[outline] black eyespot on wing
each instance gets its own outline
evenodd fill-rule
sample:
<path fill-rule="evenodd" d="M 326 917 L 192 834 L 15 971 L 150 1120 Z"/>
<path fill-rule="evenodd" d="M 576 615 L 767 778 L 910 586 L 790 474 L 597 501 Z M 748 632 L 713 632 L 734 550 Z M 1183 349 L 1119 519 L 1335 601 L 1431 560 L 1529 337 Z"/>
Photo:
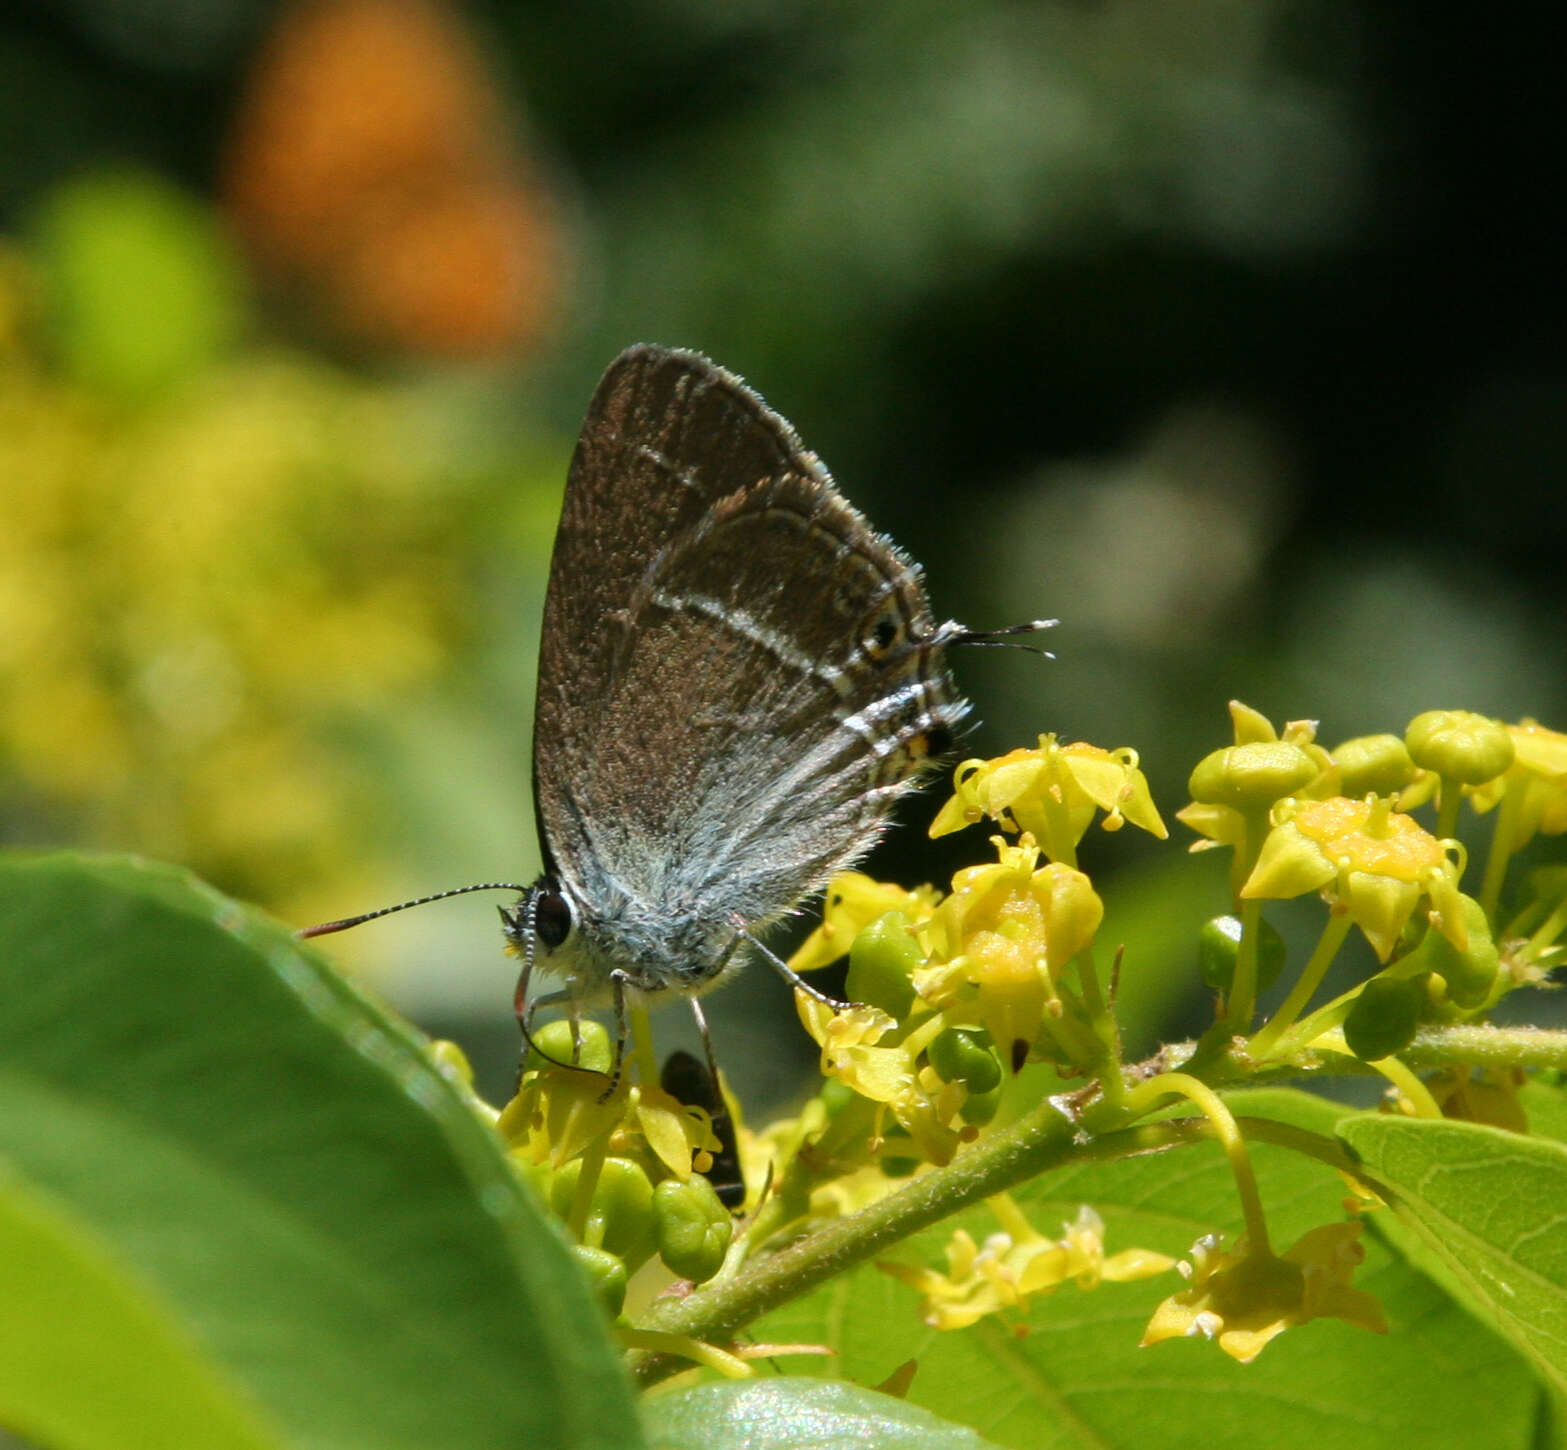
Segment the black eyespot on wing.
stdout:
<path fill-rule="evenodd" d="M 886 660 L 904 637 L 904 628 L 902 618 L 891 606 L 885 607 L 862 634 L 860 646 L 865 655 L 873 661 L 880 662 Z"/>
<path fill-rule="evenodd" d="M 956 742 L 952 731 L 945 726 L 936 725 L 924 732 L 928 754 L 937 757 L 950 754 L 954 750 Z"/>

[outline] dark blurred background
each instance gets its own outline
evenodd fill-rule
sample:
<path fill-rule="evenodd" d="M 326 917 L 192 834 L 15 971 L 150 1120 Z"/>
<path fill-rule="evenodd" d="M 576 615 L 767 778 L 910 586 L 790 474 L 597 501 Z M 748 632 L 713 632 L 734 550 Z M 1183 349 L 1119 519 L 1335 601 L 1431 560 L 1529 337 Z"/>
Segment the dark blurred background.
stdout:
<path fill-rule="evenodd" d="M 959 661 L 980 720 L 971 749 L 994 754 L 1047 732 L 1139 749 L 1167 816 L 1196 757 L 1229 739 L 1224 701 L 1236 694 L 1276 718 L 1316 717 L 1328 744 L 1449 704 L 1563 725 L 1562 486 L 1567 424 L 1560 219 L 1561 66 L 1549 7 L 1458 8 L 1328 0 L 788 4 L 775 0 L 440 4 L 429 0 L 22 0 L 0 22 L 0 836 L 16 844 L 78 843 L 170 857 L 302 924 L 475 879 L 529 879 L 537 867 L 528 785 L 535 637 L 554 521 L 576 424 L 601 367 L 634 339 L 698 347 L 749 378 L 825 458 L 851 498 L 927 565 L 937 610 L 982 625 L 1056 613 L 1056 663 L 996 650 Z M 501 1091 L 512 1046 L 509 963 L 484 898 L 465 898 L 331 939 L 330 950 L 429 1029 L 458 1037 Z M 1179 845 L 1095 841 L 1087 854 L 1178 1031 L 1190 1011 L 1183 924 L 1223 908 L 1223 865 L 1184 858 Z M 756 1094 L 784 1092 L 804 1044 L 782 986 L 756 971 L 714 1000 L 724 1059 Z M 929 848 L 926 799 L 872 862 L 879 875 L 934 880 L 985 851 L 976 831 Z"/>

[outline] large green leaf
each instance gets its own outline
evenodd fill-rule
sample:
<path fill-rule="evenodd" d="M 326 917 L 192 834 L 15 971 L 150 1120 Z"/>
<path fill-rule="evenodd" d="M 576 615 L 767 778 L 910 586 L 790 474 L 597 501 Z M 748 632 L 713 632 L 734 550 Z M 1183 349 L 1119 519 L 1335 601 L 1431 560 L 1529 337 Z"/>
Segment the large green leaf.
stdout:
<path fill-rule="evenodd" d="M 1367 1259 L 1355 1282 L 1381 1299 L 1391 1330 L 1381 1337 L 1335 1320 L 1321 1320 L 1287 1331 L 1249 1365 L 1236 1364 L 1209 1341 L 1182 1339 L 1139 1350 L 1143 1326 L 1161 1298 L 1181 1287 L 1176 1275 L 1086 1292 L 1070 1286 L 1020 1312 L 948 1333 L 924 1327 L 913 1291 L 868 1266 L 776 1312 L 753 1327 L 761 1340 L 823 1343 L 838 1352 L 821 1370 L 874 1385 L 911 1356 L 919 1363 L 908 1397 L 1017 1450 L 1161 1446 L 1161 1450 L 1256 1450 L 1260 1446 L 1312 1446 L 1314 1450 L 1441 1450 L 1524 1450 L 1532 1444 L 1543 1396 L 1527 1364 L 1427 1278 L 1368 1232 Z M 1206 1142 L 1156 1155 L 1064 1169 L 1028 1184 L 1013 1195 L 1039 1231 L 1052 1236 L 1087 1202 L 1106 1220 L 1110 1253 L 1136 1244 L 1181 1256 L 1203 1232 L 1240 1230 L 1234 1183 L 1218 1145 Z M 1253 1151 L 1273 1239 L 1282 1251 L 1308 1228 L 1343 1218 L 1344 1182 L 1321 1162 L 1259 1142 Z M 1235 1111 L 1328 1133 L 1343 1110 L 1301 1094 L 1275 1090 L 1233 1096 Z M 898 1259 L 939 1267 L 951 1229 L 961 1223 L 980 1241 L 998 1227 L 987 1211 L 973 1211 L 900 1247 Z"/>
<path fill-rule="evenodd" d="M 72 1274 L 93 1291 L 71 1331 L 69 1360 L 37 1349 L 27 1382 L 7 1386 L 14 1421 L 44 1442 L 96 1447 L 157 1443 L 114 1387 L 139 1372 L 170 1396 L 234 1388 L 235 1415 L 273 1426 L 277 1445 L 455 1450 L 484 1446 L 619 1447 L 639 1444 L 635 1412 L 599 1315 L 554 1231 L 518 1185 L 494 1136 L 428 1061 L 416 1036 L 349 986 L 284 931 L 172 870 L 123 861 L 22 857 L 0 869 L 0 1157 L 23 1188 L 7 1206 L 13 1220 L 32 1212 L 39 1253 L 51 1256 L 27 1294 L 0 1296 L 0 1342 L 62 1329 L 41 1285 Z M 113 1429 L 108 1438 L 66 1432 L 88 1422 Z M 149 1332 L 125 1332 L 139 1313 Z"/>
<path fill-rule="evenodd" d="M 787 1377 L 705 1384 L 648 1397 L 643 1415 L 653 1450 L 993 1450 L 992 1444 L 970 1429 L 956 1425 L 906 1401 L 840 1381 Z"/>
<path fill-rule="evenodd" d="M 1412 1227 L 1467 1290 L 1470 1298 L 1535 1362 L 1559 1391 L 1567 1390 L 1567 1232 L 1560 1213 L 1567 1200 L 1567 1146 L 1470 1122 L 1364 1115 L 1342 1121 L 1338 1133 L 1359 1157 L 1374 1181 L 1390 1190 L 1400 1218 Z"/>
<path fill-rule="evenodd" d="M 65 1207 L 35 1192 L 0 1162 L 0 1423 L 60 1447 L 123 1446 L 128 1427 L 135 1426 L 135 1443 L 147 1450 L 178 1450 L 196 1444 L 208 1450 L 270 1450 L 279 1443 L 259 1421 L 243 1393 L 221 1375 L 149 1292 L 122 1270 Z M 125 1353 L 104 1354 L 104 1344 L 125 1346 Z"/>

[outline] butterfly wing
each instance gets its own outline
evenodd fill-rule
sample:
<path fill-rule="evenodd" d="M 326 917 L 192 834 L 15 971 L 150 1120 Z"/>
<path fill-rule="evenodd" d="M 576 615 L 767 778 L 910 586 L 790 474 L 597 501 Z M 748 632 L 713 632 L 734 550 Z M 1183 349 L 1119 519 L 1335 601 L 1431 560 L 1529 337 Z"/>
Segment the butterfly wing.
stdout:
<path fill-rule="evenodd" d="M 643 976 L 706 975 L 734 916 L 754 925 L 777 915 L 870 847 L 892 803 L 927 755 L 943 750 L 965 707 L 955 694 L 917 569 L 847 503 L 789 426 L 738 379 L 695 354 L 641 345 L 622 354 L 607 371 L 591 403 L 570 472 L 546 601 L 535 734 L 536 797 L 545 849 L 607 955 Z"/>

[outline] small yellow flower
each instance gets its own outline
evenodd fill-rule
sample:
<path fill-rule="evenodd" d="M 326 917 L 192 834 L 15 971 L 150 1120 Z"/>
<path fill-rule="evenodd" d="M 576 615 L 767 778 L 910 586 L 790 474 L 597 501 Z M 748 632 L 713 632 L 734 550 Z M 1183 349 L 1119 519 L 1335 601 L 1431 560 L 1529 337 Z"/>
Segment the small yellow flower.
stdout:
<path fill-rule="evenodd" d="M 896 1020 L 877 1007 L 857 1004 L 836 1012 L 826 1004 L 797 990 L 795 996 L 797 1011 L 803 1026 L 821 1048 L 820 1070 L 824 1076 L 834 1076 L 862 1095 L 878 1102 L 889 1102 L 913 1069 L 909 1054 L 895 1046 L 883 1048 L 875 1046 L 883 1036 L 897 1027 Z"/>
<path fill-rule="evenodd" d="M 797 990 L 796 1003 L 801 1022 L 821 1049 L 820 1072 L 837 1079 L 866 1099 L 885 1105 L 897 1122 L 907 1130 L 924 1160 L 938 1164 L 949 1162 L 965 1135 L 958 1118 L 967 1094 L 963 1085 L 945 1083 L 932 1069 L 920 1066 L 918 1044 L 879 1045 L 885 1034 L 897 1032 L 898 1023 L 880 1008 L 857 1004 L 839 1012 Z"/>
<path fill-rule="evenodd" d="M 994 760 L 967 760 L 955 771 L 955 792 L 929 828 L 935 838 L 990 817 L 1008 831 L 1031 833 L 1049 859 L 1075 862 L 1075 848 L 1099 811 L 1105 812 L 1104 829 L 1114 831 L 1129 821 L 1163 840 L 1168 832 L 1154 804 L 1135 751 L 1124 748 L 1112 752 L 1081 742 L 1061 746 L 1053 735 L 1041 735 L 1037 749 L 1018 749 Z"/>
<path fill-rule="evenodd" d="M 496 1127 L 523 1161 L 558 1168 L 613 1131 L 626 1112 L 629 1090 L 625 1082 L 612 1098 L 603 1099 L 604 1078 L 599 1074 L 551 1066 L 529 1072 L 519 1092 L 501 1111 Z"/>
<path fill-rule="evenodd" d="M 826 887 L 822 922 L 790 957 L 788 964 L 795 972 L 808 972 L 828 965 L 846 955 L 860 931 L 889 911 L 898 910 L 913 924 L 930 918 L 939 894 L 928 885 L 909 890 L 895 884 L 879 882 L 864 873 L 849 871 L 834 876 Z"/>
<path fill-rule="evenodd" d="M 979 1247 L 965 1230 L 957 1230 L 946 1250 L 947 1272 L 888 1262 L 878 1263 L 880 1269 L 917 1290 L 923 1296 L 922 1319 L 930 1327 L 946 1330 L 963 1328 L 987 1315 L 1023 1305 L 1031 1296 L 1048 1294 L 1070 1280 L 1085 1290 L 1095 1288 L 1101 1281 L 1126 1282 L 1166 1272 L 1176 1262 L 1152 1251 L 1134 1248 L 1109 1257 L 1104 1254 L 1104 1223 L 1092 1207 L 1082 1206 L 1074 1223 L 1064 1225 L 1061 1239 L 1049 1239 L 1037 1232 L 1009 1197 L 1001 1195 L 990 1203 L 1004 1227 Z"/>
<path fill-rule="evenodd" d="M 634 1122 L 647 1146 L 672 1175 L 683 1181 L 691 1176 L 694 1160 L 703 1159 L 710 1167 L 712 1154 L 719 1152 L 722 1146 L 712 1129 L 709 1116 L 702 1108 L 684 1104 L 660 1087 L 643 1084 L 633 1089 L 631 1110 L 626 1123 Z"/>
<path fill-rule="evenodd" d="M 1443 1068 L 1425 1082 L 1446 1118 L 1482 1123 L 1522 1134 L 1530 1132 L 1527 1114 L 1518 1094 L 1528 1077 L 1520 1068 L 1476 1070 L 1466 1066 Z"/>
<path fill-rule="evenodd" d="M 1333 796 L 1327 800 L 1282 805 L 1274 814 L 1276 822 L 1240 895 L 1251 899 L 1288 898 L 1329 886 L 1383 961 L 1387 961 L 1407 920 L 1423 897 L 1430 901 L 1430 922 L 1461 951 L 1467 944 L 1467 924 L 1457 888 L 1462 865 L 1449 854 L 1450 845 L 1431 836 L 1412 817 L 1392 810 L 1388 801 L 1373 797 L 1362 801 Z"/>
<path fill-rule="evenodd" d="M 920 997 L 960 1021 L 985 1026 L 998 1044 L 1035 1043 L 1046 1011 L 1058 1016 L 1062 1006 L 1054 984 L 1056 974 L 1091 943 L 1103 917 L 1103 905 L 1085 874 L 1055 862 L 1039 867 L 1039 850 L 1027 835 L 1014 847 L 995 837 L 998 863 L 964 869 L 954 876 L 952 893 L 943 901 L 926 930 L 931 965 L 915 971 L 913 980 Z"/>
<path fill-rule="evenodd" d="M 1324 1225 L 1308 1232 L 1282 1256 L 1250 1249 L 1243 1242 L 1233 1251 L 1220 1249 L 1218 1235 L 1206 1235 L 1194 1244 L 1190 1262 L 1179 1265 L 1190 1286 L 1164 1300 L 1154 1312 L 1141 1342 L 1146 1347 L 1170 1338 L 1201 1336 L 1217 1340 L 1221 1349 L 1241 1363 L 1250 1363 L 1277 1334 L 1320 1317 L 1334 1317 L 1377 1333 L 1386 1333 L 1386 1321 L 1377 1299 L 1350 1282 L 1365 1253 L 1359 1240 L 1363 1224 L 1357 1221 Z"/>
<path fill-rule="evenodd" d="M 1512 836 L 1511 848 L 1518 851 L 1538 834 L 1560 834 L 1567 831 L 1567 735 L 1526 719 L 1522 724 L 1505 726 L 1514 748 L 1514 760 L 1506 772 L 1473 790 L 1470 797 L 1477 811 L 1485 812 L 1497 805 L 1505 795 L 1517 793 L 1518 801 Z"/>

